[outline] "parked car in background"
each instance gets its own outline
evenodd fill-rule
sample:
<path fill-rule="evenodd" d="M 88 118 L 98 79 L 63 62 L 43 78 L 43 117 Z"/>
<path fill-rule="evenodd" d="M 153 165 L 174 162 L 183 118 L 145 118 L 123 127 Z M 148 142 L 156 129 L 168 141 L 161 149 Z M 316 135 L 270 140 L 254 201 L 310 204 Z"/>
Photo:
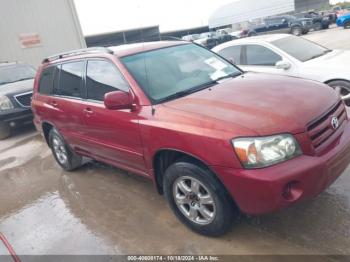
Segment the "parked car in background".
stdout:
<path fill-rule="evenodd" d="M 319 13 L 323 16 L 327 16 L 329 18 L 330 24 L 332 24 L 336 23 L 338 17 L 336 12 L 332 11 L 323 11 Z"/>
<path fill-rule="evenodd" d="M 320 14 L 313 11 L 308 11 L 310 12 L 306 12 L 295 14 L 295 17 L 300 18 L 308 18 L 312 19 L 312 24 L 311 28 L 317 31 L 324 29 L 328 29 L 330 25 L 330 20 L 329 16 L 323 16 Z"/>
<path fill-rule="evenodd" d="M 299 77 L 310 79 L 325 83 L 336 89 L 345 101 L 347 105 L 350 105 L 350 51 L 344 50 L 331 50 L 300 37 L 293 36 L 286 34 L 268 35 L 236 40 L 215 47 L 213 51 L 232 61 L 244 70 Z"/>
<path fill-rule="evenodd" d="M 194 42 L 203 46 L 209 49 L 210 49 L 219 44 L 230 41 L 234 38 L 230 35 L 226 34 L 219 34 L 215 32 L 211 31 L 213 32 L 208 32 L 202 33 L 200 34 L 199 39 L 195 40 Z"/>
<path fill-rule="evenodd" d="M 280 16 L 270 17 L 265 19 L 263 24 L 255 26 L 249 29 L 248 36 L 253 36 L 262 34 L 281 33 L 288 33 L 299 36 L 303 34 L 307 34 L 312 27 L 312 19 L 308 18 L 297 18 L 294 16 L 289 15 Z"/>
<path fill-rule="evenodd" d="M 231 28 L 222 28 L 224 29 L 219 29 L 215 32 L 217 32 L 217 34 L 222 35 L 231 35 L 233 39 L 232 40 L 244 37 L 246 37 L 247 30 L 243 30 L 233 31 L 233 29 Z"/>
<path fill-rule="evenodd" d="M 344 104 L 333 90 L 322 83 L 295 78 L 244 72 L 216 54 L 198 45 L 186 42 L 169 41 L 133 44 L 105 49 L 90 49 L 63 54 L 45 59 L 36 76 L 32 106 L 35 117 L 34 123 L 50 147 L 57 162 L 64 170 L 71 171 L 81 166 L 83 156 L 111 164 L 152 180 L 159 192 L 164 194 L 171 208 L 180 221 L 196 232 L 207 235 L 216 236 L 227 232 L 241 211 L 248 214 L 259 214 L 268 213 L 318 195 L 338 178 L 350 162 L 350 124 Z"/>
<path fill-rule="evenodd" d="M 198 34 L 193 34 L 191 35 L 187 35 L 182 37 L 182 40 L 188 41 L 192 41 L 192 42 L 199 39 L 200 37 L 200 35 Z"/>
<path fill-rule="evenodd" d="M 350 27 L 350 13 L 347 14 L 342 16 L 340 16 L 337 20 L 337 26 L 342 27 L 344 27 L 344 29 L 349 29 Z"/>
<path fill-rule="evenodd" d="M 336 12 L 337 16 L 339 17 L 348 13 L 349 11 L 349 9 L 347 8 L 345 8 L 341 6 L 337 6 L 333 8 L 333 11 Z"/>
<path fill-rule="evenodd" d="M 4 63 L 0 63 L 0 139 L 4 139 L 10 136 L 12 130 L 16 129 L 28 124 L 32 123 L 31 99 L 33 91 L 33 87 L 34 77 L 36 72 L 34 68 L 28 64 L 15 62 L 11 63 L 6 62 Z"/>

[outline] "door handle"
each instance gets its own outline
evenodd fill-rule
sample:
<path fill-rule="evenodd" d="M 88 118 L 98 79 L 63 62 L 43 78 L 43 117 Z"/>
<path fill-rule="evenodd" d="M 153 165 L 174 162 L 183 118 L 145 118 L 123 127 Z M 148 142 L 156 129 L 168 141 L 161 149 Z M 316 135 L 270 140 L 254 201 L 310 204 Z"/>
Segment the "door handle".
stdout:
<path fill-rule="evenodd" d="M 85 113 L 89 115 L 93 114 L 94 113 L 92 109 L 88 107 L 83 110 L 84 112 Z"/>
<path fill-rule="evenodd" d="M 58 103 L 54 100 L 49 103 L 54 107 L 58 107 Z"/>

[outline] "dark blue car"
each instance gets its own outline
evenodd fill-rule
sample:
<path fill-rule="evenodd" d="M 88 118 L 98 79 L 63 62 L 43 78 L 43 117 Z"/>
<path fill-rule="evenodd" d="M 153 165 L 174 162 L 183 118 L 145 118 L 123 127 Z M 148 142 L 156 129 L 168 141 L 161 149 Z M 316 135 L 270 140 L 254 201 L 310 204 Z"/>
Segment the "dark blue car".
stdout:
<path fill-rule="evenodd" d="M 350 28 L 350 13 L 346 14 L 338 18 L 336 23 L 337 23 L 338 26 L 343 27 L 346 29 Z"/>
<path fill-rule="evenodd" d="M 248 33 L 248 36 L 251 36 L 263 34 L 286 33 L 288 33 L 299 36 L 308 33 L 312 26 L 312 19 L 308 18 L 296 18 L 295 16 L 287 15 L 282 16 L 277 16 L 271 17 L 264 19 L 264 23 L 251 28 Z"/>

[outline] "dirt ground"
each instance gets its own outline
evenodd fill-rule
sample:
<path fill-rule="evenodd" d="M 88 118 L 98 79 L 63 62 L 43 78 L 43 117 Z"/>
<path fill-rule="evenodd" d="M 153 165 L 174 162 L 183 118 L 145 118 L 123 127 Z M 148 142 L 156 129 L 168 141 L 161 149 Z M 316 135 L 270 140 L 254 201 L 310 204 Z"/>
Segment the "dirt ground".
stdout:
<path fill-rule="evenodd" d="M 168 207 L 164 198 L 158 195 L 150 181 L 100 163 L 90 163 L 77 171 L 71 173 L 65 172 L 56 164 L 49 149 L 41 136 L 32 127 L 19 132 L 8 139 L 0 142 L 0 229 L 18 255 L 67 254 L 245 254 L 325 254 L 331 255 L 344 254 L 350 255 L 350 168 L 326 191 L 316 198 L 267 216 L 255 217 L 242 216 L 229 234 L 219 238 L 208 238 L 193 233 L 179 222 Z M 336 29 L 312 33 L 305 37 L 331 48 L 350 49 L 350 30 Z M 0 241 L 0 255 L 8 253 Z"/>

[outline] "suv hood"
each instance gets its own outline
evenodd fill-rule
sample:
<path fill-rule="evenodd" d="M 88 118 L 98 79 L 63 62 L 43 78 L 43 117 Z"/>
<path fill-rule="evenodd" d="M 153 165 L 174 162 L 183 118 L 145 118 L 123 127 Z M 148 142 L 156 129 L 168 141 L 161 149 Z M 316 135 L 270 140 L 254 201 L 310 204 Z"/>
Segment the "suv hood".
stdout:
<path fill-rule="evenodd" d="M 19 94 L 28 92 L 33 91 L 33 89 L 34 79 L 28 79 L 30 80 L 26 80 L 12 83 L 1 85 L 0 86 L 0 95 L 4 95 L 11 96 Z"/>
<path fill-rule="evenodd" d="M 203 117 L 226 122 L 244 127 L 251 130 L 260 135 L 268 135 L 282 133 L 290 133 L 294 134 L 304 132 L 307 124 L 324 113 L 338 101 L 339 97 L 331 88 L 323 84 L 309 80 L 265 74 L 253 73 L 248 73 L 234 79 L 226 81 L 213 87 L 164 104 L 167 107 L 174 109 L 197 114 Z"/>

